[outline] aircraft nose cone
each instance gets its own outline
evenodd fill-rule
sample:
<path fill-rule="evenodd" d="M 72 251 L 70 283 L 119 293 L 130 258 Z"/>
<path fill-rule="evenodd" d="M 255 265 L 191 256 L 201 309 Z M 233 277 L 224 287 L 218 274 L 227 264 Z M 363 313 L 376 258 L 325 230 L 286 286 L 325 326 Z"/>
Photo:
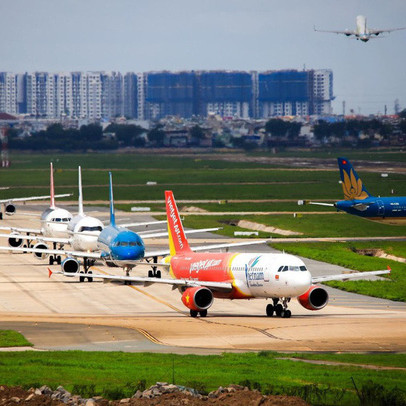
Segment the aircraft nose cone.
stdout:
<path fill-rule="evenodd" d="M 139 246 L 135 246 L 137 247 L 114 247 L 112 251 L 112 253 L 115 259 L 120 260 L 135 260 L 140 259 L 144 257 L 144 248 Z"/>

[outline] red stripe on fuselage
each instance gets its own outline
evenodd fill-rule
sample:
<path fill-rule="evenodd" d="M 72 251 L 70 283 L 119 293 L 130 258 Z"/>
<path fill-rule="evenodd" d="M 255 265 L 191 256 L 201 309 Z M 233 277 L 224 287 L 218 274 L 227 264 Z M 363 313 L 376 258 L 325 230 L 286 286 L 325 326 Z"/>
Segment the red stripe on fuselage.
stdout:
<path fill-rule="evenodd" d="M 231 263 L 233 258 L 239 254 L 231 253 L 195 253 L 191 252 L 171 257 L 171 267 L 174 277 L 180 279 L 187 279 L 205 282 L 228 282 L 233 284 L 233 287 L 232 291 L 227 293 L 221 292 L 213 292 L 215 297 L 235 299 L 240 298 L 247 298 L 247 296 L 243 295 L 234 285 L 233 283 L 235 279 L 231 271 Z"/>

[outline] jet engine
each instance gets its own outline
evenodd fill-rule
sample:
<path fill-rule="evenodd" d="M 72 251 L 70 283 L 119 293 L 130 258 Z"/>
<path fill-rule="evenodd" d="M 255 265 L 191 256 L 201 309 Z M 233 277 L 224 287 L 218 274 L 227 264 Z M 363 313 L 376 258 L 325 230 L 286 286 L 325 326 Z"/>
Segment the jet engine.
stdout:
<path fill-rule="evenodd" d="M 45 259 L 47 258 L 49 254 L 47 253 L 34 252 L 34 256 L 35 258 L 40 260 Z M 33 246 L 35 247 L 32 247 L 36 249 L 40 249 L 44 250 L 48 249 L 48 247 L 45 243 L 41 242 L 40 242 Z"/>
<path fill-rule="evenodd" d="M 11 235 L 8 239 L 8 243 L 10 247 L 14 248 L 18 248 L 22 246 L 23 244 L 23 239 L 14 237 L 12 235 L 14 234 L 9 234 Z"/>
<path fill-rule="evenodd" d="M 67 257 L 66 259 L 62 261 L 61 265 L 62 271 L 67 273 L 72 274 L 73 277 L 78 271 L 79 273 L 80 265 L 79 261 L 74 258 L 70 257 Z"/>
<path fill-rule="evenodd" d="M 297 298 L 300 304 L 304 307 L 309 310 L 319 310 L 323 308 L 327 305 L 329 297 L 327 291 L 322 287 L 315 285 L 313 285 L 308 289 L 309 290 Z"/>
<path fill-rule="evenodd" d="M 202 311 L 208 309 L 212 305 L 213 301 L 213 295 L 210 289 L 203 287 L 193 287 L 191 288 L 187 288 L 184 292 L 182 296 L 182 301 L 185 306 L 191 310 L 198 311 Z"/>
<path fill-rule="evenodd" d="M 10 215 L 10 216 L 15 214 L 16 210 L 15 204 L 14 206 L 12 203 L 9 203 L 5 205 L 5 211 L 4 209 L 5 214 Z"/>

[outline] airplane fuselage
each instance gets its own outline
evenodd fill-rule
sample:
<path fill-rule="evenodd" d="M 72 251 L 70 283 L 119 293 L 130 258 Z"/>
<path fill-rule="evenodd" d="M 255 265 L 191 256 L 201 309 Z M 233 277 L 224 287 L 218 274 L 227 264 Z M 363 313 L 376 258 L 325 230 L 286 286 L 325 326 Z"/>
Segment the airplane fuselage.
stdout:
<path fill-rule="evenodd" d="M 214 297 L 233 299 L 265 298 L 296 297 L 305 293 L 311 286 L 311 275 L 302 261 L 297 257 L 286 254 L 267 254 L 247 253 L 243 254 L 229 253 L 199 253 L 189 252 L 170 256 L 171 273 L 175 278 L 200 281 L 221 282 L 230 282 L 233 287 L 232 292 L 214 292 Z"/>
<path fill-rule="evenodd" d="M 344 200 L 336 202 L 335 205 L 337 209 L 355 215 L 372 220 L 392 224 L 406 224 L 406 197 L 371 197 L 373 196 L 360 200 Z"/>
<path fill-rule="evenodd" d="M 97 247 L 102 253 L 102 258 L 110 262 L 142 259 L 144 257 L 145 247 L 141 237 L 136 233 L 125 228 L 114 226 L 107 226 L 101 231 L 97 240 Z M 117 263 L 118 267 L 121 264 Z"/>
<path fill-rule="evenodd" d="M 94 251 L 98 249 L 97 241 L 100 233 L 103 229 L 104 226 L 102 222 L 96 218 L 89 216 L 78 214 L 77 216 L 73 217 L 71 221 L 68 223 L 67 230 L 71 237 L 71 245 L 74 250 L 83 251 Z"/>
<path fill-rule="evenodd" d="M 48 237 L 53 237 L 60 238 L 67 237 L 67 227 L 69 222 L 72 218 L 72 214 L 68 211 L 64 209 L 60 208 L 49 208 L 42 213 L 40 223 L 41 221 L 41 231 L 43 236 Z"/>

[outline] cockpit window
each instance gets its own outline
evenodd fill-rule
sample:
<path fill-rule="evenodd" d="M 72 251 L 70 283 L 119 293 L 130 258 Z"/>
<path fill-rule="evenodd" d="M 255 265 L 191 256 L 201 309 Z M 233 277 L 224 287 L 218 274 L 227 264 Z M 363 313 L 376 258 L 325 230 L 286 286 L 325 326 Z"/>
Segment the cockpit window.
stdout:
<path fill-rule="evenodd" d="M 80 228 L 79 232 L 92 231 L 102 231 L 102 227 L 100 226 L 84 226 Z"/>
<path fill-rule="evenodd" d="M 307 271 L 307 270 L 306 266 L 300 266 L 300 271 Z"/>
<path fill-rule="evenodd" d="M 298 266 L 289 266 L 289 271 L 300 271 L 300 267 Z"/>

